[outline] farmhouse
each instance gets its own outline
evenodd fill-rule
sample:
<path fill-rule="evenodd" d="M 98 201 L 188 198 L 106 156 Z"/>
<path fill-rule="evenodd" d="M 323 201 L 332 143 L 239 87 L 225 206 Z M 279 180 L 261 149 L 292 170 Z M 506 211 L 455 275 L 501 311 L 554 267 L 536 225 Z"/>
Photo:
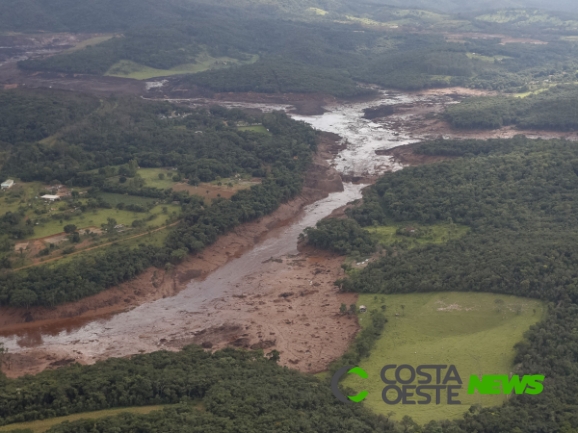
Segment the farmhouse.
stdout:
<path fill-rule="evenodd" d="M 59 200 L 60 200 L 60 197 L 57 195 L 47 195 L 49 194 L 41 196 L 42 199 L 52 202 Z"/>
<path fill-rule="evenodd" d="M 11 188 L 14 184 L 14 180 L 9 179 L 7 180 L 1 184 L 1 189 L 7 189 Z"/>

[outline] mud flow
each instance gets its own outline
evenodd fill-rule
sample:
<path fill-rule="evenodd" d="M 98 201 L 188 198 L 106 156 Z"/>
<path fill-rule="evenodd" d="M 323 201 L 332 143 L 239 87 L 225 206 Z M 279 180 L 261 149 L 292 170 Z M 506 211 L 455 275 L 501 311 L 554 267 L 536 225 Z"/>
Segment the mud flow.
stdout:
<path fill-rule="evenodd" d="M 446 105 L 456 103 L 473 91 L 456 88 L 417 93 L 383 92 L 373 101 L 351 102 L 325 100 L 321 114 L 309 115 L 295 114 L 296 109 L 290 100 L 267 101 L 251 98 L 247 101 L 199 98 L 165 98 L 194 106 L 215 104 L 262 111 L 287 110 L 296 119 L 328 132 L 307 178 L 304 193 L 272 215 L 238 228 L 169 274 L 159 270 L 150 270 L 132 282 L 76 304 L 59 307 L 51 311 L 32 310 L 27 317 L 12 317 L 6 310 L 4 323 L 0 318 L 0 331 L 3 341 L 12 354 L 6 373 L 10 376 L 32 373 L 73 362 L 92 363 L 97 360 L 163 349 L 176 350 L 189 343 L 197 343 L 213 350 L 227 345 L 280 351 L 282 364 L 308 372 L 323 371 L 329 363 L 343 354 L 358 330 L 357 320 L 339 315 L 339 305 L 355 303 L 356 295 L 339 293 L 333 282 L 342 276 L 342 257 L 306 248 L 298 248 L 298 239 L 303 230 L 347 204 L 361 197 L 362 188 L 378 176 L 414 164 L 433 162 L 412 154 L 410 144 L 429 137 L 437 124 L 444 136 L 459 136 L 459 132 L 443 129 L 443 121 L 436 117 Z M 366 119 L 363 112 L 368 109 L 380 109 L 387 116 Z M 153 92 L 160 92 L 168 84 L 165 80 L 146 85 Z"/>

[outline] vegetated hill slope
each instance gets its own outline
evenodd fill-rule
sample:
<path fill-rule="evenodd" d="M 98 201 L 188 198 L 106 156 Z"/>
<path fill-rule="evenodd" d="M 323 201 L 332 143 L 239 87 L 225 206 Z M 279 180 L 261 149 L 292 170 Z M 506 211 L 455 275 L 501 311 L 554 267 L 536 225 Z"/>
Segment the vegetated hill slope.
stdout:
<path fill-rule="evenodd" d="M 544 392 L 536 396 L 512 396 L 503 407 L 474 409 L 453 426 L 433 431 L 497 432 L 502 431 L 559 431 L 578 428 L 578 369 L 575 361 L 578 354 L 577 312 L 578 308 L 578 252 L 577 245 L 578 150 L 575 144 L 564 140 L 529 140 L 521 135 L 509 140 L 439 140 L 418 146 L 416 151 L 423 154 L 459 157 L 451 161 L 406 169 L 380 178 L 375 185 L 365 190 L 363 204 L 346 211 L 359 224 L 366 227 L 396 223 L 432 225 L 444 222 L 469 226 L 471 231 L 460 238 L 448 242 L 409 249 L 397 244 L 386 248 L 388 253 L 338 282 L 344 290 L 378 295 L 425 292 L 488 292 L 538 298 L 551 302 L 546 319 L 526 333 L 526 341 L 517 346 L 514 374 L 542 374 L 546 376 Z"/>
<path fill-rule="evenodd" d="M 219 107 L 195 110 L 164 103 L 152 103 L 135 98 L 98 100 L 58 92 L 9 90 L 0 94 L 0 101 L 9 106 L 8 113 L 0 124 L 0 137 L 8 154 L 0 176 L 23 180 L 66 185 L 70 188 L 82 188 L 88 197 L 100 191 L 154 199 L 166 204 L 179 201 L 184 221 L 176 226 L 163 245 L 140 245 L 134 249 L 112 246 L 98 256 L 78 258 L 57 266 L 39 266 L 26 270 L 0 273 L 0 305 L 23 306 L 57 304 L 79 299 L 132 278 L 151 265 L 161 266 L 182 260 L 188 252 L 197 252 L 233 227 L 271 212 L 301 190 L 303 173 L 308 166 L 317 143 L 315 132 L 307 125 L 292 120 L 282 111 L 252 117 L 239 110 L 229 110 Z M 14 257 L 14 242 L 32 236 L 36 227 L 45 220 L 68 221 L 67 217 L 88 213 L 92 209 L 109 207 L 95 198 L 84 204 L 78 194 L 67 199 L 58 209 L 41 209 L 37 214 L 21 196 L 17 198 L 23 206 L 0 214 L 0 269 L 11 268 Z M 146 185 L 136 169 L 140 166 L 152 168 L 173 167 L 177 181 L 187 179 L 190 185 L 226 178 L 259 177 L 262 181 L 250 189 L 239 191 L 229 200 L 221 198 L 207 205 L 201 197 Z M 262 124 L 270 133 L 238 130 L 238 124 Z M 82 112 L 76 108 L 83 100 L 90 109 Z M 40 130 L 38 134 L 28 134 L 27 127 Z M 115 225 L 111 221 L 106 233 L 112 233 Z M 49 103 L 53 111 L 41 109 Z"/>
<path fill-rule="evenodd" d="M 342 9 L 340 0 L 293 0 L 289 1 L 245 0 L 241 2 L 230 0 L 221 0 L 217 2 L 206 0 L 96 0 L 79 2 L 74 0 L 5 0 L 0 3 L 0 28 L 4 31 L 61 31 L 84 32 L 114 32 L 151 25 L 158 26 L 181 20 L 192 18 L 208 18 L 215 13 L 232 17 L 238 17 L 241 10 L 245 10 L 247 14 L 255 15 L 276 16 L 291 14 L 314 16 L 307 10 L 312 7 L 321 8 Z"/>
<path fill-rule="evenodd" d="M 538 8 L 546 10 L 578 12 L 578 6 L 576 2 L 572 0 L 467 0 L 438 0 L 434 1 L 428 0 L 374 0 L 366 3 L 369 5 L 387 5 L 408 8 L 415 8 L 439 11 L 447 13 L 456 13 L 482 11 L 503 9 L 510 8 Z M 358 3 L 354 0 L 347 0 L 347 2 L 354 3 Z"/>

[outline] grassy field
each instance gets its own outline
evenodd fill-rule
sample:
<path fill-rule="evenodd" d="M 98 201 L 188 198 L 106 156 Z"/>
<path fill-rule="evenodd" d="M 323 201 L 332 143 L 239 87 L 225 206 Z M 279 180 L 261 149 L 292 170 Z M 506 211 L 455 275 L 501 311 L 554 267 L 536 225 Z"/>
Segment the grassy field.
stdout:
<path fill-rule="evenodd" d="M 165 189 L 172 188 L 175 183 L 171 178 L 178 172 L 169 170 L 166 168 L 139 168 L 138 173 L 145 181 L 146 186 L 153 187 L 161 189 Z M 165 176 L 163 180 L 159 179 L 159 174 L 164 174 Z"/>
<path fill-rule="evenodd" d="M 250 131 L 259 133 L 270 134 L 268 130 L 262 125 L 253 125 L 251 126 L 239 126 L 237 129 L 240 131 Z"/>
<path fill-rule="evenodd" d="M 466 53 L 467 57 L 471 59 L 475 59 L 483 61 L 490 63 L 494 63 L 496 61 L 500 62 L 511 57 L 498 55 L 496 56 L 486 56 L 475 53 Z"/>
<path fill-rule="evenodd" d="M 412 248 L 420 245 L 435 244 L 442 244 L 453 239 L 458 239 L 464 236 L 469 231 L 468 227 L 455 224 L 438 224 L 430 226 L 422 226 L 414 224 L 407 224 L 403 226 L 377 226 L 364 228 L 371 233 L 382 245 L 389 246 L 399 244 Z M 416 236 L 407 236 L 396 233 L 400 228 L 408 231 L 415 230 Z"/>
<path fill-rule="evenodd" d="M 60 424 L 67 421 L 70 422 L 82 419 L 96 419 L 119 415 L 119 414 L 128 412 L 135 414 L 147 414 L 154 411 L 162 409 L 167 406 L 158 405 L 156 406 L 149 406 L 113 409 L 91 412 L 80 413 L 63 417 L 60 417 L 37 421 L 12 424 L 0 427 L 0 432 L 6 432 L 17 429 L 30 429 L 34 433 L 43 433 L 53 426 Z"/>
<path fill-rule="evenodd" d="M 16 182 L 14 186 L 8 190 L 0 192 L 0 214 L 2 215 L 8 212 L 15 212 L 22 206 L 26 206 L 27 201 L 35 197 L 41 189 L 41 184 L 36 182 L 30 183 L 23 183 L 16 180 Z"/>
<path fill-rule="evenodd" d="M 374 411 L 385 415 L 391 414 L 398 420 L 409 414 L 416 422 L 423 424 L 431 420 L 437 420 L 458 418 L 474 404 L 493 406 L 503 403 L 505 397 L 501 395 L 483 396 L 466 394 L 470 374 L 508 374 L 513 370 L 514 345 L 523 339 L 524 332 L 544 316 L 544 305 L 535 300 L 493 294 L 444 292 L 397 295 L 360 295 L 358 305 L 367 305 L 369 311 L 387 305 L 386 315 L 389 321 L 382 336 L 378 341 L 370 357 L 361 362 L 359 366 L 369 373 L 370 381 L 350 376 L 343 381 L 345 385 L 358 391 L 365 389 L 370 392 L 364 403 Z M 413 366 L 428 364 L 456 365 L 463 382 L 464 389 L 460 393 L 461 405 L 385 405 L 381 396 L 384 385 L 380 378 L 380 370 L 387 364 L 409 364 Z M 360 322 L 363 327 L 369 320 L 368 315 L 360 314 Z M 442 392 L 442 404 L 446 393 Z"/>
<path fill-rule="evenodd" d="M 220 57 L 216 58 L 204 53 L 199 56 L 196 63 L 179 65 L 170 69 L 157 69 L 126 60 L 122 60 L 113 65 L 104 75 L 143 80 L 158 77 L 185 74 L 192 74 L 201 72 L 212 69 L 225 68 L 233 65 L 254 63 L 258 60 L 259 56 L 255 55 L 249 62 L 240 62 L 239 60 L 227 57 Z"/>
<path fill-rule="evenodd" d="M 35 226 L 34 234 L 27 239 L 42 238 L 63 232 L 63 226 L 70 224 L 74 224 L 80 229 L 94 226 L 98 228 L 103 224 L 107 223 L 108 218 L 112 218 L 116 220 L 118 224 L 130 226 L 134 220 L 147 218 L 151 215 L 155 215 L 155 218 L 145 224 L 147 227 L 160 226 L 165 225 L 168 218 L 173 211 L 180 212 L 180 206 L 170 204 L 170 205 L 157 206 L 149 212 L 133 212 L 125 210 L 111 209 L 100 209 L 90 210 L 86 212 L 72 217 L 71 219 L 62 221 L 50 218 L 48 222 Z M 163 213 L 162 208 L 163 206 L 167 208 L 167 214 Z M 126 199 L 125 203 L 129 203 L 131 201 Z"/>

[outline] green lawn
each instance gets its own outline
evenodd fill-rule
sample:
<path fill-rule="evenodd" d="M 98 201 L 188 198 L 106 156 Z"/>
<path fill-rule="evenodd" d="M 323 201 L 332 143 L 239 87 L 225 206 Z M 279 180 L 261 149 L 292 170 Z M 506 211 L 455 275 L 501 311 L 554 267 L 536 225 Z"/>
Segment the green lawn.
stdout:
<path fill-rule="evenodd" d="M 240 131 L 250 131 L 259 133 L 270 134 L 268 130 L 262 125 L 254 125 L 252 126 L 239 126 L 237 129 Z"/>
<path fill-rule="evenodd" d="M 175 183 L 171 178 L 178 173 L 175 171 L 170 171 L 166 168 L 139 168 L 138 173 L 145 181 L 146 186 L 153 187 L 161 189 L 165 189 L 172 188 Z M 159 179 L 159 174 L 164 174 L 165 176 L 163 180 Z"/>
<path fill-rule="evenodd" d="M 155 219 L 147 222 L 146 226 L 149 227 L 165 225 L 168 218 L 173 211 L 180 213 L 180 206 L 170 204 L 168 205 L 158 205 L 149 212 L 133 212 L 124 210 L 112 209 L 101 209 L 89 210 L 82 214 L 73 216 L 70 220 L 57 220 L 50 218 L 48 222 L 35 226 L 35 233 L 27 239 L 42 238 L 63 232 L 63 227 L 69 224 L 73 224 L 82 229 L 93 226 L 100 228 L 101 225 L 106 223 L 109 217 L 114 219 L 120 224 L 130 226 L 134 220 L 147 218 L 150 215 L 155 215 Z M 162 207 L 167 207 L 167 213 L 163 214 Z"/>
<path fill-rule="evenodd" d="M 453 239 L 459 239 L 469 232 L 469 227 L 456 224 L 439 224 L 428 226 L 424 226 L 408 223 L 403 225 L 379 226 L 368 227 L 364 229 L 372 234 L 382 245 L 389 246 L 399 244 L 412 248 L 420 245 L 435 244 L 441 244 Z M 396 234 L 397 230 L 401 228 L 408 230 L 414 230 L 418 235 L 414 237 Z"/>
<path fill-rule="evenodd" d="M 386 415 L 393 412 L 393 418 L 399 420 L 409 414 L 416 422 L 423 424 L 431 420 L 437 420 L 458 418 L 474 404 L 493 406 L 503 403 L 505 397 L 501 395 L 483 396 L 466 394 L 470 374 L 508 374 L 513 370 L 514 345 L 523 339 L 524 332 L 543 317 L 544 307 L 542 303 L 530 299 L 483 293 L 444 292 L 397 295 L 360 295 L 358 305 L 367 305 L 369 311 L 387 305 L 386 315 L 389 321 L 382 336 L 377 342 L 370 356 L 359 364 L 367 372 L 370 378 L 365 380 L 349 375 L 344 381 L 345 385 L 359 391 L 365 388 L 370 393 L 363 404 L 378 413 Z M 460 394 L 461 405 L 385 405 L 381 395 L 384 385 L 380 378 L 380 371 L 387 364 L 409 364 L 413 366 L 428 364 L 455 365 L 465 385 Z M 363 327 L 369 320 L 368 315 L 360 314 L 360 322 Z M 442 404 L 446 397 L 442 392 Z"/>
<path fill-rule="evenodd" d="M 160 410 L 168 406 L 157 405 L 155 406 L 149 406 L 113 409 L 91 412 L 82 413 L 66 416 L 37 421 L 27 422 L 12 424 L 0 427 L 0 432 L 8 432 L 17 429 L 30 429 L 34 433 L 43 433 L 53 426 L 62 423 L 66 421 L 70 422 L 82 419 L 96 419 L 118 415 L 125 412 L 129 412 L 135 414 L 147 414 L 156 410 Z"/>
<path fill-rule="evenodd" d="M 27 206 L 27 201 L 35 197 L 42 188 L 41 184 L 37 182 L 24 183 L 14 179 L 16 182 L 12 188 L 0 192 L 0 215 L 3 215 L 8 212 L 15 212 L 22 206 Z"/>
<path fill-rule="evenodd" d="M 128 60 L 122 60 L 113 65 L 104 75 L 144 80 L 156 77 L 184 74 L 190 74 L 197 73 L 212 69 L 225 68 L 234 65 L 255 63 L 260 56 L 255 55 L 249 62 L 240 62 L 239 60 L 227 57 L 221 57 L 215 58 L 206 53 L 202 53 L 197 59 L 197 63 L 179 65 L 170 69 L 158 69 L 139 64 Z"/>

